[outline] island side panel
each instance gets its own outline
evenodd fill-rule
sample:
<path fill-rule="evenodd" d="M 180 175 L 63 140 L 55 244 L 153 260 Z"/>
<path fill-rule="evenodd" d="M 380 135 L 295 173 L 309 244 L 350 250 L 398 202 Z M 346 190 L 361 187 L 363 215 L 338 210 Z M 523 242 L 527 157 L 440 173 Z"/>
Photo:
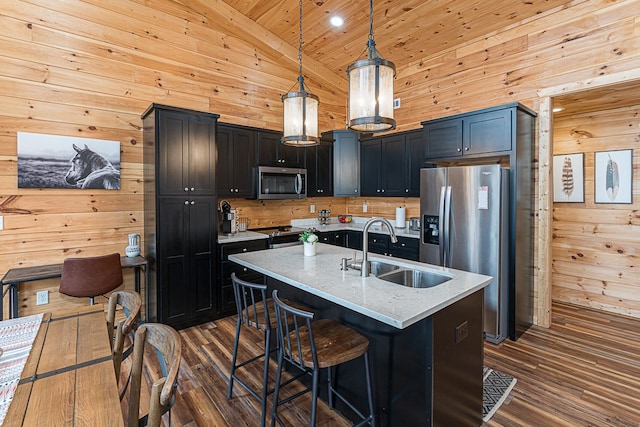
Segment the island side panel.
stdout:
<path fill-rule="evenodd" d="M 484 290 L 480 290 L 433 315 L 434 340 L 433 349 L 433 426 L 482 426 L 483 366 L 484 347 L 483 318 Z"/>

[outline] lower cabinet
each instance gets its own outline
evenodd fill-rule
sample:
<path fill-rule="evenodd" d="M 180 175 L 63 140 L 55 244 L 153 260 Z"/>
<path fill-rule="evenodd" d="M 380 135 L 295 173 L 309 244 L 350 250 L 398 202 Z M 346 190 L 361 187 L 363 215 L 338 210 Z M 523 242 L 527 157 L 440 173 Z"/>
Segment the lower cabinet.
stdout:
<path fill-rule="evenodd" d="M 410 260 L 419 261 L 419 239 L 407 237 L 398 237 L 398 242 L 392 243 L 389 236 L 385 234 L 369 233 L 368 238 L 368 247 L 369 253 L 373 253 L 391 256 Z M 362 250 L 362 232 L 353 230 L 344 230 L 332 232 L 318 232 L 319 242 L 358 250 Z"/>
<path fill-rule="evenodd" d="M 267 241 L 266 239 L 228 243 L 218 245 L 218 250 L 219 274 L 218 283 L 220 283 L 219 292 L 218 316 L 234 314 L 236 310 L 235 303 L 235 298 L 231 278 L 231 274 L 235 272 L 237 277 L 243 280 L 254 283 L 264 283 L 264 277 L 262 274 L 235 263 L 228 261 L 228 256 L 234 254 L 262 250 L 267 248 Z"/>
<path fill-rule="evenodd" d="M 187 200 L 183 197 L 165 197 L 158 200 L 158 225 L 157 254 L 158 258 L 157 285 L 157 321 L 180 328 L 192 325 L 209 319 L 216 313 L 216 297 L 215 292 L 216 276 L 215 253 L 216 231 L 216 199 L 212 197 L 192 197 Z"/>

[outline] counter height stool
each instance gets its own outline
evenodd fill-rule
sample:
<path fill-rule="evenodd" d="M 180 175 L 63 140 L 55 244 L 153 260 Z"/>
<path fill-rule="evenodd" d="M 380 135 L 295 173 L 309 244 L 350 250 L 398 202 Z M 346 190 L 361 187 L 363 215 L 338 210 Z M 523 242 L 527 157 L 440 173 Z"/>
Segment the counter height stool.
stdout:
<path fill-rule="evenodd" d="M 367 338 L 339 322 L 328 319 L 313 320 L 314 314 L 293 307 L 278 298 L 277 291 L 273 291 L 273 300 L 276 308 L 277 328 L 277 337 L 279 341 L 278 362 L 271 426 L 277 421 L 279 425 L 284 425 L 277 414 L 277 407 L 293 400 L 309 391 L 312 391 L 312 402 L 310 426 L 315 427 L 320 368 L 328 368 L 328 395 L 330 408 L 334 409 L 334 398 L 337 397 L 362 419 L 355 426 L 369 425 L 375 427 L 371 379 L 368 352 L 369 342 Z M 364 356 L 369 415 L 365 416 L 341 395 L 332 385 L 332 368 L 362 356 Z M 309 373 L 312 377 L 312 386 L 282 400 L 278 400 L 280 389 L 284 384 L 280 384 L 284 362 L 288 362 L 304 373 Z"/>
<path fill-rule="evenodd" d="M 275 327 L 275 308 L 271 299 L 267 297 L 267 286 L 265 285 L 248 282 L 241 280 L 233 272 L 231 276 L 238 316 L 227 397 L 231 400 L 234 382 L 239 384 L 261 403 L 261 426 L 265 426 L 267 396 L 273 392 L 274 388 L 268 389 L 268 370 L 270 353 L 276 350 L 277 346 L 272 346 L 271 332 Z M 238 363 L 237 356 L 242 326 L 254 328 L 264 333 L 264 352 L 242 362 Z M 263 358 L 263 382 L 261 391 L 254 390 L 237 375 L 237 370 L 256 361 Z M 299 303 L 287 302 L 302 309 L 309 310 L 309 308 Z M 292 378 L 289 382 L 296 379 Z"/>

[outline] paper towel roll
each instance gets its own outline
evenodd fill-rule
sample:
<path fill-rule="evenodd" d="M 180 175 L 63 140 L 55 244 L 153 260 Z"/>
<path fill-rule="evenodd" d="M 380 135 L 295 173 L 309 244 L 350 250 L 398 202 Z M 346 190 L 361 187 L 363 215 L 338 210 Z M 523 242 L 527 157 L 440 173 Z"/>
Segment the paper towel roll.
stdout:
<path fill-rule="evenodd" d="M 396 228 L 405 228 L 406 224 L 405 222 L 406 212 L 406 208 L 404 207 L 397 207 L 396 210 L 396 218 L 395 222 Z"/>

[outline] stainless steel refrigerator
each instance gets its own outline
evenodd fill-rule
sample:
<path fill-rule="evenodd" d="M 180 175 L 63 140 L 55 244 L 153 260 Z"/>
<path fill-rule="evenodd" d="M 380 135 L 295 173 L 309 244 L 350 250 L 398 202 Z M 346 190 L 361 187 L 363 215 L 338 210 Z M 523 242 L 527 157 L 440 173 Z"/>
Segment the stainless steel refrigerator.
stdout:
<path fill-rule="evenodd" d="M 422 262 L 493 276 L 491 284 L 484 289 L 484 328 L 486 340 L 497 344 L 509 335 L 508 323 L 509 239 L 509 171 L 497 165 L 445 167 L 421 170 L 420 200 L 422 224 L 420 258 Z"/>

